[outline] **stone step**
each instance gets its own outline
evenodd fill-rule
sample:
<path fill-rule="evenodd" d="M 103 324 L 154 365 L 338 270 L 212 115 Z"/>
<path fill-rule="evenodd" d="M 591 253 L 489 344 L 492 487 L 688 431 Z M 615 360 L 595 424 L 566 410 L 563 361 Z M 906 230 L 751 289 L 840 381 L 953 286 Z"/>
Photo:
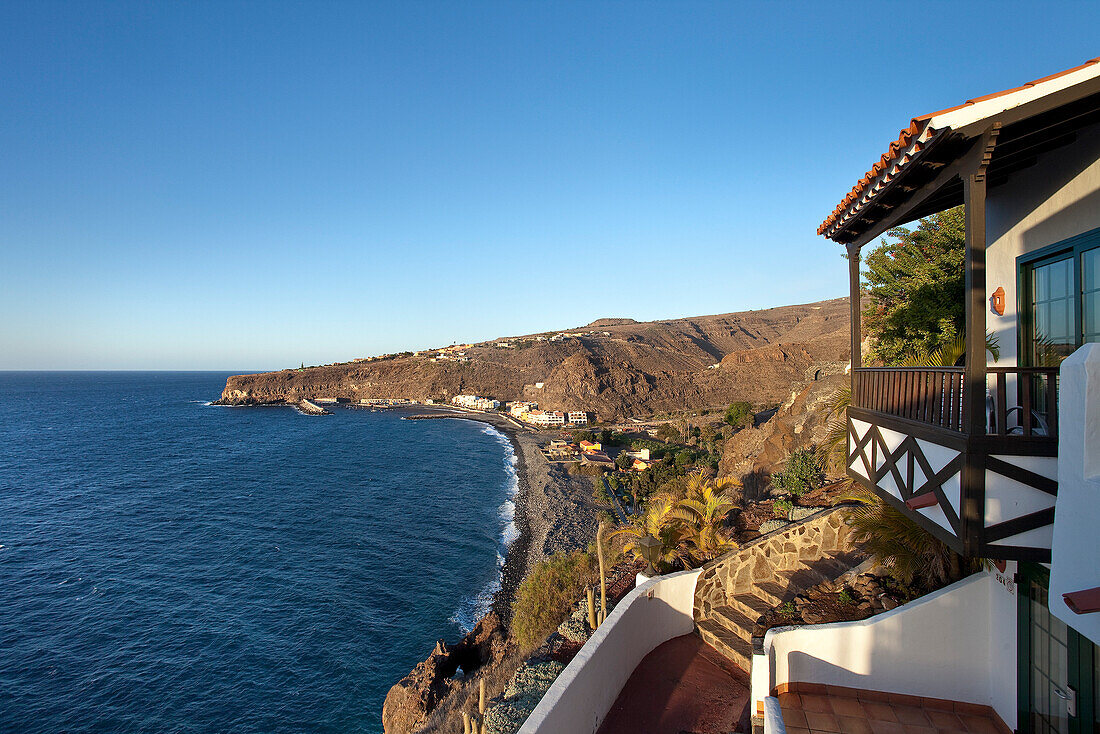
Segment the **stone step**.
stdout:
<path fill-rule="evenodd" d="M 773 604 L 751 593 L 746 593 L 734 596 L 728 600 L 728 606 L 754 621 L 758 619 L 768 611 L 773 608 Z"/>
<path fill-rule="evenodd" d="M 781 576 L 779 582 L 762 582 L 755 584 L 752 593 L 768 603 L 773 607 L 793 598 L 806 589 L 790 583 L 783 583 Z"/>
<path fill-rule="evenodd" d="M 811 588 L 820 583 L 831 580 L 832 576 L 810 567 L 804 566 L 792 571 L 785 572 L 781 576 L 788 586 L 797 589 L 799 593 Z"/>
<path fill-rule="evenodd" d="M 752 650 L 750 641 L 741 638 L 714 620 L 700 620 L 696 625 L 696 631 L 707 644 L 724 657 L 736 665 L 743 671 L 747 672 L 751 670 L 751 662 Z"/>
<path fill-rule="evenodd" d="M 732 607 L 724 606 L 712 609 L 708 619 L 717 622 L 743 639 L 750 640 L 756 625 L 756 620 L 748 617 Z"/>

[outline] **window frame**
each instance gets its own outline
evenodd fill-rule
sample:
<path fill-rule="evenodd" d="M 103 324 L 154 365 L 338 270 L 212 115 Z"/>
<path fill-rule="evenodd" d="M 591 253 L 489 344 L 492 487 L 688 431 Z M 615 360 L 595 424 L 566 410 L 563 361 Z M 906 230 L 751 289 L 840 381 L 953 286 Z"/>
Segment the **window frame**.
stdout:
<path fill-rule="evenodd" d="M 1034 330 L 1032 281 L 1031 274 L 1035 267 L 1047 265 L 1063 260 L 1071 260 L 1073 275 L 1073 331 L 1076 349 L 1083 345 L 1084 334 L 1082 254 L 1100 247 L 1100 227 L 1016 257 L 1017 283 L 1017 312 L 1018 326 L 1017 333 L 1018 363 L 1022 366 L 1033 366 L 1033 344 Z"/>

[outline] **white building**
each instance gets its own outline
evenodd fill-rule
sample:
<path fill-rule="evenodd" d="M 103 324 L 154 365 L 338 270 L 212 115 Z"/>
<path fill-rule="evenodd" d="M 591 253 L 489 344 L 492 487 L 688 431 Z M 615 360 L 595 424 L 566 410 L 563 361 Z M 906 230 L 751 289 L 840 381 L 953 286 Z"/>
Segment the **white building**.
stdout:
<path fill-rule="evenodd" d="M 574 425 L 588 425 L 588 414 L 583 411 L 570 411 L 567 415 L 567 422 Z"/>
<path fill-rule="evenodd" d="M 498 409 L 500 405 L 499 401 L 493 399 L 467 394 L 459 395 L 452 398 L 453 404 L 472 409 L 488 411 Z"/>

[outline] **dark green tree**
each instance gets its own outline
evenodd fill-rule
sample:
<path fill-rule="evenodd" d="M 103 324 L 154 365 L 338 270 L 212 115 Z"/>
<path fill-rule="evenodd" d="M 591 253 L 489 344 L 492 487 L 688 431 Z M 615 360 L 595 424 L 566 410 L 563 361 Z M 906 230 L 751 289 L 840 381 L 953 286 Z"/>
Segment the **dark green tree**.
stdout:
<path fill-rule="evenodd" d="M 753 417 L 752 407 L 750 403 L 742 401 L 738 401 L 731 404 L 727 409 L 725 413 L 724 419 L 726 423 L 735 428 L 741 428 L 749 425 Z"/>
<path fill-rule="evenodd" d="M 890 230 L 883 241 L 866 255 L 863 277 L 865 286 L 871 297 L 864 314 L 864 324 L 873 341 L 871 356 L 889 365 L 899 364 L 913 353 L 930 353 L 957 338 L 964 330 L 964 257 L 965 221 L 963 207 L 958 207 L 921 219 L 915 228 L 900 227 Z"/>

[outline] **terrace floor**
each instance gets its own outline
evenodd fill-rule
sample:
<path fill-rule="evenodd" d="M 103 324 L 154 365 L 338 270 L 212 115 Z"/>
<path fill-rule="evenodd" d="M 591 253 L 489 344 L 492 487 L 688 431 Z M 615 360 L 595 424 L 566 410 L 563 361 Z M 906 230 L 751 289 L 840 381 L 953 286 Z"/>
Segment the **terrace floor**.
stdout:
<path fill-rule="evenodd" d="M 985 706 L 871 691 L 858 691 L 820 686 L 820 692 L 780 693 L 779 698 L 787 734 L 1005 734 L 1009 730 Z"/>
<path fill-rule="evenodd" d="M 749 676 L 709 647 L 696 635 L 690 634 L 669 640 L 651 651 L 637 667 L 612 706 L 597 734 L 680 734 L 685 731 L 694 734 L 724 734 L 749 731 Z"/>

